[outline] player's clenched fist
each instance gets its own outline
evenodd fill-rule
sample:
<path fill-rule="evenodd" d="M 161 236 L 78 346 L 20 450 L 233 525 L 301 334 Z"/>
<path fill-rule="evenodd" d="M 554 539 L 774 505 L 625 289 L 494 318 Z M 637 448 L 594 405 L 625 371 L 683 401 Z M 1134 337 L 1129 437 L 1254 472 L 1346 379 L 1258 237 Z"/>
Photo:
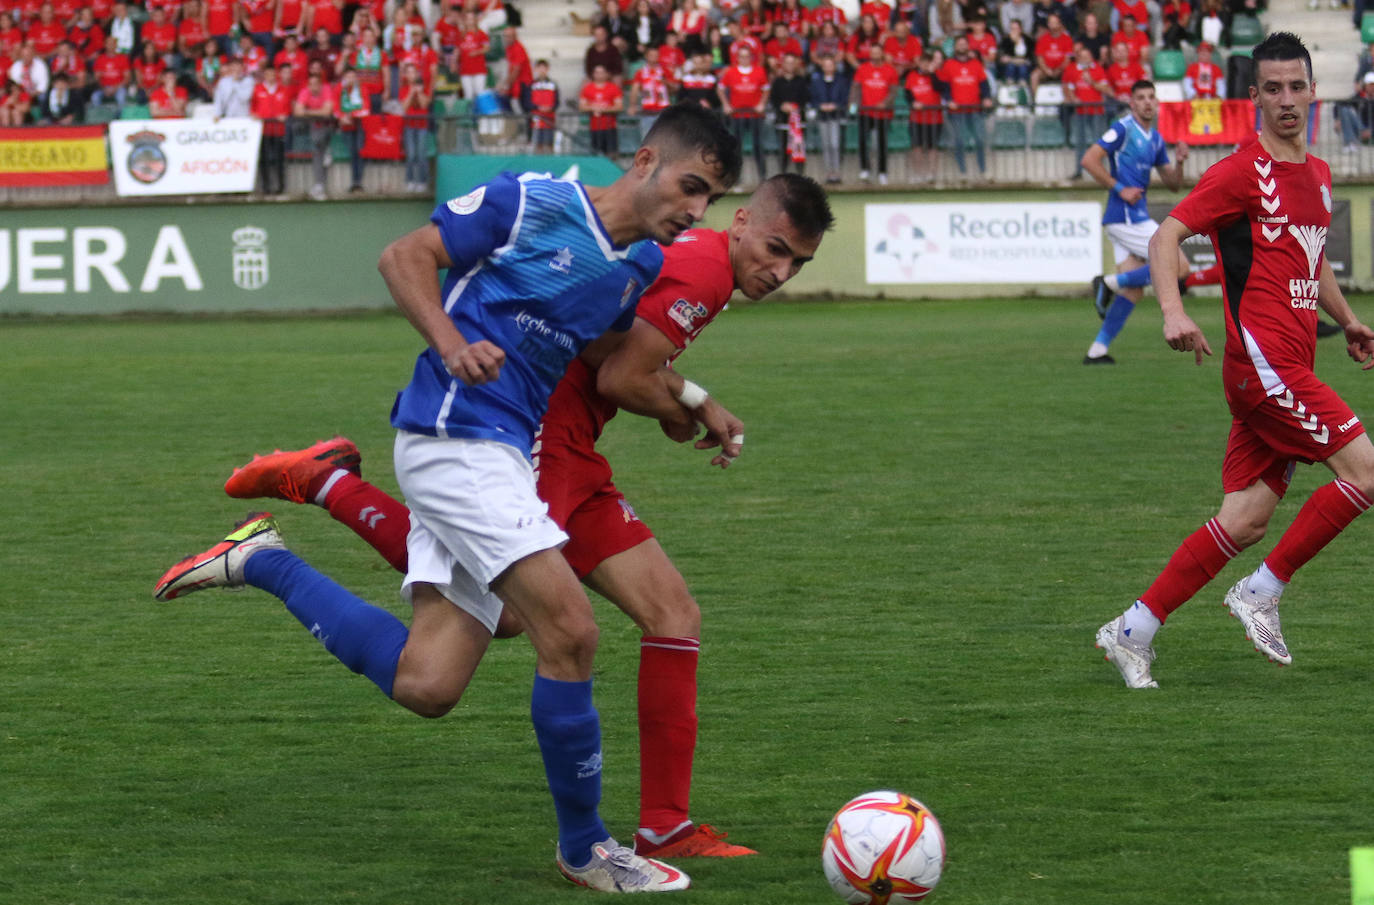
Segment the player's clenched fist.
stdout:
<path fill-rule="evenodd" d="M 468 385 L 482 384 L 496 379 L 505 361 L 505 352 L 489 340 L 481 340 L 462 347 L 444 356 L 444 364 L 450 374 Z"/>

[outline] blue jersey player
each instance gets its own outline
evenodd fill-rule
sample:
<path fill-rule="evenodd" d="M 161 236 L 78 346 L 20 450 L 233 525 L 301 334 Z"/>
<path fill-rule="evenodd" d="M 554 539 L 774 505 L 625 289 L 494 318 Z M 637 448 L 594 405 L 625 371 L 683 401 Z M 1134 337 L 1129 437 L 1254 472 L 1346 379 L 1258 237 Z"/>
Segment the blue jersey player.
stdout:
<path fill-rule="evenodd" d="M 253 516 L 217 545 L 172 567 L 154 589 L 159 600 L 215 586 L 251 585 L 273 593 L 345 666 L 370 678 L 387 696 L 422 716 L 440 717 L 457 703 L 487 646 L 503 605 L 510 607 L 526 627 L 537 656 L 531 712 L 558 821 L 557 865 L 569 880 L 611 892 L 671 891 L 689 886 L 687 875 L 662 862 L 638 856 L 612 838 L 599 817 L 601 754 L 599 719 L 592 703 L 591 675 L 597 635 L 591 604 L 558 549 L 567 539 L 538 497 L 528 455 L 550 394 L 571 360 L 589 345 L 613 349 L 633 322 L 636 302 L 662 266 L 660 247 L 691 226 L 740 175 L 740 147 L 715 113 L 684 105 L 668 109 L 646 137 L 628 172 L 604 189 L 538 175 L 504 175 L 436 209 L 429 224 L 389 244 L 378 265 L 394 300 L 427 343 L 393 408 L 396 474 L 412 514 L 403 592 L 413 607 L 410 629 L 385 610 L 369 605 L 286 550 L 271 516 Z"/>
<path fill-rule="evenodd" d="M 1183 164 L 1189 154 L 1186 145 L 1177 146 L 1177 162 L 1171 164 L 1165 143 L 1154 125 L 1159 108 L 1153 83 L 1146 79 L 1133 84 L 1129 103 L 1130 113 L 1118 119 L 1082 157 L 1081 166 L 1109 192 L 1102 223 L 1113 246 L 1117 273 L 1093 280 L 1094 302 L 1105 321 L 1084 359 L 1084 364 L 1114 364 L 1114 359 L 1108 353 L 1110 344 L 1120 332 L 1149 283 L 1148 242 L 1159 225 L 1149 214 L 1145 197 L 1153 169 L 1158 169 L 1165 185 L 1173 192 L 1181 188 Z M 1183 259 L 1180 272 L 1187 272 L 1187 261 Z"/>

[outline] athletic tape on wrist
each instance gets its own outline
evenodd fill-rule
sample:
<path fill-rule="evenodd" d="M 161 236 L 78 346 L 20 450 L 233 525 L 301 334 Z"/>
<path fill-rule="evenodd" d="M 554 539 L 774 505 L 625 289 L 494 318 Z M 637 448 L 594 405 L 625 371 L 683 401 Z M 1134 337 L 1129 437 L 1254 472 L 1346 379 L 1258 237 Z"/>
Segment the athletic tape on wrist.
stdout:
<path fill-rule="evenodd" d="M 706 402 L 709 394 L 700 386 L 689 380 L 684 379 L 682 390 L 676 394 L 676 398 L 682 405 L 690 410 L 696 410 Z"/>

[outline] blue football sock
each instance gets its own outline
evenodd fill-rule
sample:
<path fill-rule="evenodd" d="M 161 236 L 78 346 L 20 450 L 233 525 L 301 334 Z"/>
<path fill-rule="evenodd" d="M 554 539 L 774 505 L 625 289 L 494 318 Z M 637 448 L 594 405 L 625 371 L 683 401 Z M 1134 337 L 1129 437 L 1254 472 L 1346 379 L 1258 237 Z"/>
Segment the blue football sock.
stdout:
<path fill-rule="evenodd" d="M 1111 303 L 1095 341 L 1108 347 L 1121 331 L 1134 309 L 1135 303 L 1118 294 Z"/>
<path fill-rule="evenodd" d="M 591 846 L 610 837 L 599 815 L 602 759 L 599 717 L 592 703 L 592 681 L 569 682 L 550 679 L 536 674 L 531 699 L 531 714 L 556 812 L 559 831 L 559 845 L 565 860 L 573 867 L 582 867 L 591 859 Z"/>
<path fill-rule="evenodd" d="M 1135 269 L 1117 274 L 1117 283 L 1120 288 L 1145 288 L 1151 286 L 1150 268 L 1148 264 Z"/>
<path fill-rule="evenodd" d="M 244 563 L 244 577 L 247 584 L 269 592 L 283 601 L 289 611 L 337 658 L 353 672 L 365 675 L 391 698 L 400 654 L 408 638 L 408 628 L 391 613 L 367 603 L 313 568 L 290 551 L 269 549 L 256 552 Z"/>

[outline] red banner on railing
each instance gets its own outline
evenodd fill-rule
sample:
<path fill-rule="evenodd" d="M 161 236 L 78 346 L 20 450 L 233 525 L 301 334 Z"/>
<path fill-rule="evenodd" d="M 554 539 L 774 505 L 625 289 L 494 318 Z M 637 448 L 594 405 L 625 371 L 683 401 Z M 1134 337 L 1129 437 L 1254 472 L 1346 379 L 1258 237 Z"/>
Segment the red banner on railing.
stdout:
<path fill-rule="evenodd" d="M 1182 142 L 1192 145 L 1237 144 L 1255 132 L 1255 106 L 1248 100 L 1199 99 L 1199 100 L 1160 103 L 1158 128 L 1162 137 L 1170 144 Z"/>
<path fill-rule="evenodd" d="M 0 128 L 0 186 L 95 185 L 109 183 L 106 149 L 105 129 L 103 125 L 69 126 Z"/>
<path fill-rule="evenodd" d="M 402 141 L 403 123 L 401 116 L 389 114 L 363 116 L 360 120 L 364 129 L 364 143 L 361 149 L 361 157 L 371 160 L 403 160 L 405 155 Z"/>

